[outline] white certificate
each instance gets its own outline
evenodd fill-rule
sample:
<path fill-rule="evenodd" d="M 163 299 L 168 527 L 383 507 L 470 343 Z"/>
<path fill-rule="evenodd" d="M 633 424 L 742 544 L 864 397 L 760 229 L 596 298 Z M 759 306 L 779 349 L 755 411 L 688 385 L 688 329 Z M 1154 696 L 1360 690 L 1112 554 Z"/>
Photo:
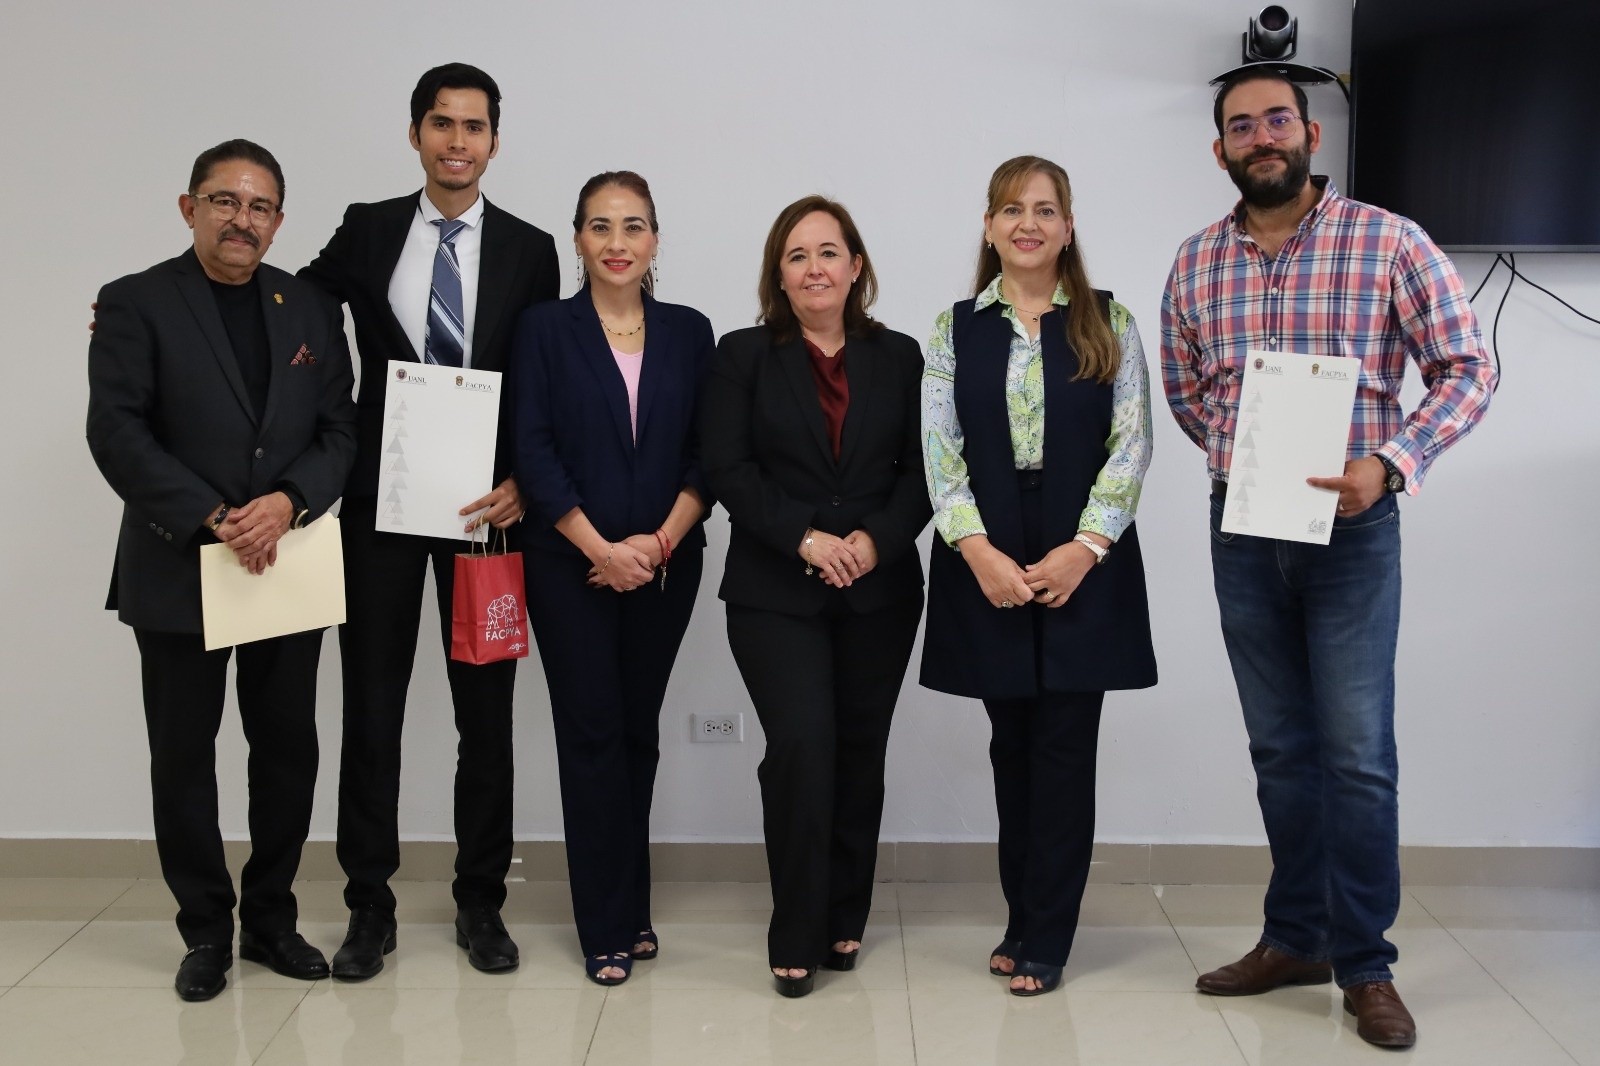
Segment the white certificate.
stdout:
<path fill-rule="evenodd" d="M 1306 478 L 1340 476 L 1344 467 L 1360 359 L 1250 350 L 1247 356 L 1221 529 L 1225 532 L 1325 545 L 1329 542 L 1338 493 L 1306 485 Z"/>
<path fill-rule="evenodd" d="M 257 576 L 240 566 L 232 549 L 222 542 L 200 547 L 202 611 L 206 651 L 344 623 L 345 605 L 342 548 L 338 518 L 326 514 L 301 530 L 289 530 L 278 542 L 276 563 Z"/>
<path fill-rule="evenodd" d="M 388 364 L 375 527 L 379 531 L 465 540 L 470 536 L 463 530 L 470 517 L 458 514 L 459 509 L 493 489 L 495 447 L 503 376 L 496 372 L 392 360 Z"/>

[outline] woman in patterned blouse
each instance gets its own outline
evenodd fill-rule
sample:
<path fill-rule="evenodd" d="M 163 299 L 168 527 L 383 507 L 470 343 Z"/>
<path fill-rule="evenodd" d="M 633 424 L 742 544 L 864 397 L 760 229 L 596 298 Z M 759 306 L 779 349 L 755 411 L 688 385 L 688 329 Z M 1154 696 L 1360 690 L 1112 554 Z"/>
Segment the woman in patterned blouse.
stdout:
<path fill-rule="evenodd" d="M 1133 518 L 1151 452 L 1148 378 L 1139 334 L 1127 309 L 1090 285 L 1074 227 L 1069 179 L 1060 166 L 1026 155 L 1001 164 L 991 179 L 973 295 L 938 316 L 930 342 L 922 385 L 923 457 L 935 523 L 921 683 L 936 690 L 982 699 L 994 729 L 990 749 L 999 819 L 999 874 L 1010 913 L 1004 938 L 988 960 L 991 974 L 1008 977 L 1011 994 L 1029 996 L 1054 990 L 1070 952 L 1093 845 L 1096 748 L 1101 707 L 1106 690 L 1149 687 L 1156 679 L 1141 558 Z"/>

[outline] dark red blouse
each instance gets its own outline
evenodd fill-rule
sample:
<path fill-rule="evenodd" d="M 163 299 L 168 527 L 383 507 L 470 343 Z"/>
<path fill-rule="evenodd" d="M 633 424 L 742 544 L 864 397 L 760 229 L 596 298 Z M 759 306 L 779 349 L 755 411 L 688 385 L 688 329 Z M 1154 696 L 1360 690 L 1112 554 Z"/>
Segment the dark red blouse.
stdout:
<path fill-rule="evenodd" d="M 820 347 L 805 338 L 805 343 L 811 358 L 811 365 L 835 460 L 840 458 L 842 427 L 849 404 L 849 390 L 845 367 L 845 347 L 841 347 L 831 358 L 825 355 Z"/>

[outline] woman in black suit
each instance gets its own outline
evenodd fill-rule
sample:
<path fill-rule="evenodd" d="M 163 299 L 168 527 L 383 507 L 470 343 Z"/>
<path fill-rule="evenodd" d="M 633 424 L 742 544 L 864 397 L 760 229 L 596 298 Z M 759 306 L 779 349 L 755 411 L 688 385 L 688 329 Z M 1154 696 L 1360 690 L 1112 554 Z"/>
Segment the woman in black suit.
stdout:
<path fill-rule="evenodd" d="M 1133 519 L 1150 453 L 1149 381 L 1137 329 L 1127 309 L 1090 285 L 1074 233 L 1070 187 L 1065 171 L 1047 160 L 1025 155 L 1001 164 L 991 179 L 974 294 L 940 315 L 930 342 L 924 380 L 924 457 L 935 516 L 921 684 L 937 690 L 982 699 L 993 726 L 991 749 L 998 814 L 1000 879 L 1009 909 L 1008 928 L 988 963 L 1016 995 L 1035 996 L 1056 988 L 1071 948 L 1092 854 L 1098 725 L 1105 690 L 1148 687 L 1156 681 L 1142 563 Z"/>
<path fill-rule="evenodd" d="M 706 480 L 728 511 L 733 530 L 720 595 L 726 602 L 730 646 L 768 740 L 759 772 L 774 907 L 767 944 L 778 991 L 791 997 L 810 993 L 818 964 L 845 971 L 854 967 L 870 907 L 888 732 L 922 609 L 922 569 L 914 541 L 931 514 L 921 475 L 918 436 L 919 349 L 911 338 L 885 329 L 867 314 L 876 294 L 875 276 L 857 230 L 844 206 L 815 195 L 785 207 L 768 233 L 759 285 L 762 325 L 723 336 L 708 383 L 702 427 Z"/>
<path fill-rule="evenodd" d="M 655 958 L 659 947 L 650 919 L 649 817 L 658 758 L 658 719 L 671 669 L 697 596 L 709 495 L 701 478 L 696 429 L 700 388 L 714 348 L 710 323 L 699 311 L 654 300 L 652 277 L 658 230 L 654 203 L 644 178 L 623 170 L 592 177 L 580 194 L 573 229 L 586 283 L 573 298 L 534 306 L 522 315 L 512 353 L 517 479 L 531 516 L 524 533 L 529 617 L 545 670 L 553 714 L 573 908 L 588 976 L 606 986 L 627 980 L 634 960 Z"/>

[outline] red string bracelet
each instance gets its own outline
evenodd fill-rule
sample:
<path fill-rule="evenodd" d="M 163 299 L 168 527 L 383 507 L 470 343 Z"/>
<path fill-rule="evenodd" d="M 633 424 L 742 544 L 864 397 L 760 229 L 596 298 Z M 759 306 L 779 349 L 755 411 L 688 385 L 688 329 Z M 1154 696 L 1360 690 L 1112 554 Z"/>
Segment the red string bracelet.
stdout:
<path fill-rule="evenodd" d="M 671 546 L 671 538 L 659 527 L 654 533 L 662 553 L 661 561 L 659 565 L 661 582 L 660 587 L 664 592 L 667 573 L 667 566 L 670 561 L 672 553 Z"/>

